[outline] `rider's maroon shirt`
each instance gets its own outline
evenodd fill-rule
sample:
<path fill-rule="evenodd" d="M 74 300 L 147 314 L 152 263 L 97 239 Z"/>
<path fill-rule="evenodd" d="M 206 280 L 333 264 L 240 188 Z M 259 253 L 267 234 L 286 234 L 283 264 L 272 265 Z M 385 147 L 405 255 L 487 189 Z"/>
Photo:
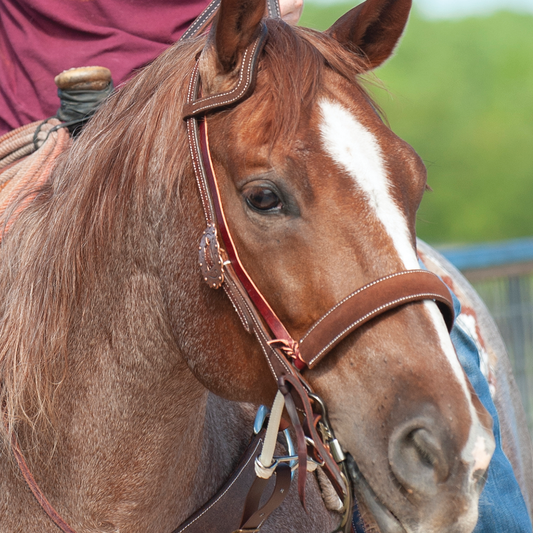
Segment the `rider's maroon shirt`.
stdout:
<path fill-rule="evenodd" d="M 54 115 L 59 107 L 59 101 L 53 77 L 67 68 L 95 65 L 110 68 L 116 86 L 128 79 L 134 70 L 142 67 L 151 61 L 178 39 L 188 26 L 207 4 L 209 0 L 0 0 L 0 135 L 19 126 Z"/>

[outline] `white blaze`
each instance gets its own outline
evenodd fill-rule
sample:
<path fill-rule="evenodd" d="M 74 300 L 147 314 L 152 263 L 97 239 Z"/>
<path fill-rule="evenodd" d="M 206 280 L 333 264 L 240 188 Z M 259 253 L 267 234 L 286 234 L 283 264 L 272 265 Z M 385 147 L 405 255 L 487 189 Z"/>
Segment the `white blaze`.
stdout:
<path fill-rule="evenodd" d="M 406 219 L 391 195 L 391 188 L 381 148 L 375 136 L 356 120 L 354 116 L 338 102 L 322 99 L 319 104 L 323 120 L 320 125 L 321 138 L 326 151 L 337 165 L 350 175 L 357 187 L 364 192 L 369 205 L 391 239 L 405 270 L 420 269 L 418 260 L 412 245 Z M 468 441 L 463 452 L 463 460 L 474 465 L 474 469 L 486 464 L 492 453 L 491 441 L 486 439 L 487 433 L 481 424 L 470 398 L 470 394 L 465 377 L 441 314 L 434 302 L 425 301 L 425 306 L 429 313 L 439 338 L 442 350 L 446 356 L 467 398 L 473 423 Z"/>
<path fill-rule="evenodd" d="M 418 269 L 419 265 L 410 238 L 405 218 L 390 194 L 390 185 L 385 167 L 381 148 L 373 134 L 361 125 L 350 112 L 338 103 L 322 99 L 319 104 L 322 112 L 323 120 L 320 127 L 324 146 L 335 162 L 349 174 L 367 197 L 368 203 L 392 240 L 402 262 L 406 269 Z"/>

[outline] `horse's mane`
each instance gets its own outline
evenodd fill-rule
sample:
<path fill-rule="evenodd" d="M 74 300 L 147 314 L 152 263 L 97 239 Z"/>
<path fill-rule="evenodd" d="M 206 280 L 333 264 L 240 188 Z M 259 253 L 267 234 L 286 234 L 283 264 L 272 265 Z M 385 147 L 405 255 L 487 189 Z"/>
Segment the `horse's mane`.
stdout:
<path fill-rule="evenodd" d="M 131 239 L 143 224 L 157 224 L 168 208 L 177 209 L 180 181 L 192 178 L 184 123 L 181 116 L 188 81 L 195 57 L 205 44 L 205 37 L 184 43 L 177 43 L 122 88 L 101 108 L 69 151 L 60 158 L 50 180 L 39 189 L 31 205 L 21 213 L 3 242 L 0 257 L 0 402 L 7 424 L 0 424 L 0 433 L 7 437 L 19 421 L 34 425 L 53 418 L 54 395 L 67 373 L 69 334 L 77 325 L 87 299 L 91 297 L 103 273 L 114 267 L 108 263 L 113 250 L 122 247 L 127 234 Z M 254 116 L 263 126 L 257 130 L 263 143 L 290 142 L 302 113 L 310 107 L 320 89 L 323 71 L 328 67 L 353 82 L 355 88 L 364 92 L 354 79 L 363 71 L 362 61 L 326 36 L 314 31 L 291 27 L 280 21 L 268 21 L 269 33 L 254 95 Z M 159 205 L 160 212 L 155 218 L 148 216 L 149 205 Z M 217 117 L 238 112 L 237 108 L 219 113 Z"/>

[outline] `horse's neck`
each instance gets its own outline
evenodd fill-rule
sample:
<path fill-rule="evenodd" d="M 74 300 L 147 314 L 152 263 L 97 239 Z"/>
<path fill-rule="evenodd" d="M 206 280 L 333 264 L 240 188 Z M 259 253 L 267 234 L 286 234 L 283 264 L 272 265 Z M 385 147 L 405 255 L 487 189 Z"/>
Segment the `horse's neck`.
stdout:
<path fill-rule="evenodd" d="M 21 435 L 21 442 L 31 470 L 44 493 L 60 514 L 76 531 L 171 531 L 214 494 L 230 473 L 249 434 L 249 428 L 239 430 L 250 419 L 240 406 L 209 394 L 193 375 L 158 322 L 157 302 L 143 301 L 147 280 L 138 280 L 143 287 L 130 287 L 137 281 L 129 279 L 129 290 L 123 285 L 121 301 L 113 300 L 110 294 L 105 299 L 111 308 L 103 315 L 88 308 L 83 316 L 98 315 L 97 322 L 87 319 L 71 342 L 68 371 L 55 402 L 57 439 L 56 443 L 30 431 Z M 56 531 L 50 521 L 38 507 L 15 468 L 10 468 L 11 474 L 0 481 L 9 484 L 0 493 L 18 495 L 10 499 L 10 515 L 17 518 L 16 524 L 2 521 L 0 531 L 14 531 L 21 527 L 27 531 Z M 142 330 L 132 330 L 136 312 L 144 322 Z M 130 307 L 129 297 L 137 299 L 134 307 Z M 120 316 L 127 311 L 129 315 L 127 321 Z M 4 514 L 0 494 L 0 516 Z M 2 459 L 8 464 L 7 453 Z"/>

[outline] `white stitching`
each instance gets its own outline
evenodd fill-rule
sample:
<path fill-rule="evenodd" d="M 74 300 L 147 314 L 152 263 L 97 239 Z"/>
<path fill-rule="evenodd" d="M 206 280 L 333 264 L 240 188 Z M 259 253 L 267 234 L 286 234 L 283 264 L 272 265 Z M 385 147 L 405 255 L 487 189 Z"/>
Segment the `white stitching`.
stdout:
<path fill-rule="evenodd" d="M 441 294 L 429 293 L 421 293 L 400 298 L 387 303 L 376 308 L 359 319 L 346 328 L 333 339 L 309 362 L 308 366 L 311 367 L 317 359 L 333 345 L 340 338 L 351 329 L 369 317 L 378 313 L 382 310 L 401 302 L 408 301 L 413 301 L 412 298 L 421 299 L 426 299 L 441 298 Z"/>
<path fill-rule="evenodd" d="M 208 99 L 217 98 L 232 94 L 239 86 L 242 82 L 244 75 L 244 69 L 241 69 L 238 82 L 234 88 L 229 91 L 212 96 L 205 98 Z M 244 66 L 249 49 L 247 49 L 244 53 L 242 63 Z M 193 106 L 201 104 L 204 99 L 201 99 L 191 103 Z"/>
<path fill-rule="evenodd" d="M 360 288 L 340 301 L 317 321 L 302 338 L 299 342 L 300 346 L 304 341 L 316 327 L 336 309 L 350 299 L 355 296 L 367 289 L 389 279 L 399 276 L 413 273 L 428 272 L 421 269 L 419 270 L 415 270 L 403 271 L 398 273 L 394 273 L 374 281 Z"/>
<path fill-rule="evenodd" d="M 200 194 L 202 204 L 204 211 L 204 215 L 208 224 L 212 222 L 213 219 L 209 203 L 207 199 L 207 194 L 203 185 L 203 181 L 201 177 L 201 167 L 198 154 L 198 148 L 195 137 L 192 133 L 193 126 L 192 121 L 195 119 L 189 119 L 188 124 L 188 128 L 189 146 L 193 162 L 193 168 Z"/>
<path fill-rule="evenodd" d="M 252 311 L 249 307 L 247 302 L 243 298 L 243 303 L 246 307 L 256 327 L 253 331 L 256 331 L 256 335 L 259 334 L 263 340 L 265 344 L 289 373 L 290 373 L 290 370 L 286 364 L 285 359 L 281 358 L 275 349 L 271 347 L 268 343 L 268 339 L 264 333 L 262 326 L 258 322 L 255 317 Z M 266 347 L 262 346 L 266 356 L 269 361 L 268 355 L 266 351 Z M 272 366 L 272 371 L 277 378 L 277 376 Z M 233 282 L 235 286 L 235 282 Z"/>
<path fill-rule="evenodd" d="M 244 73 L 244 69 L 241 69 L 239 80 L 236 86 L 230 91 L 218 94 L 214 96 L 192 102 L 193 109 L 193 113 L 196 114 L 211 107 L 213 103 L 205 103 L 215 99 L 232 94 L 234 91 L 238 90 L 242 82 Z M 245 93 L 249 86 L 251 79 L 251 73 L 253 62 L 249 62 L 246 73 L 246 80 L 240 92 L 235 96 L 223 102 L 216 102 L 217 107 L 226 105 L 237 101 Z M 257 39 L 252 49 L 251 55 L 255 54 L 260 39 Z M 242 64 L 244 65 L 246 61 L 246 57 L 250 49 L 247 49 L 244 54 Z M 201 107 L 194 109 L 195 106 L 202 103 L 206 104 Z"/>
<path fill-rule="evenodd" d="M 250 332 L 252 331 L 252 326 L 248 320 L 242 308 L 239 304 L 238 300 L 231 291 L 227 283 L 226 282 L 223 286 L 226 294 L 230 300 L 242 323 L 246 330 Z"/>
<path fill-rule="evenodd" d="M 191 25 L 187 31 L 183 34 L 180 40 L 184 40 L 189 38 L 189 36 L 193 36 L 196 31 L 196 28 L 200 26 L 210 17 L 213 10 L 218 8 L 219 2 L 218 0 L 213 0 L 210 4 Z"/>
<path fill-rule="evenodd" d="M 286 370 L 290 373 L 290 371 L 285 364 L 279 357 L 276 351 L 268 345 L 268 341 L 263 332 L 262 329 L 257 322 L 246 301 L 242 298 L 242 302 L 246 307 L 253 322 L 255 326 L 253 329 L 254 333 L 258 339 L 259 343 L 267 361 L 272 373 L 276 380 L 280 377 L 277 374 L 271 362 L 268 354 L 264 345 L 259 338 L 258 335 L 259 333 L 263 340 L 277 358 L 280 363 L 284 366 Z M 227 283 L 231 282 L 235 288 L 236 286 L 235 282 L 230 278 L 226 278 Z M 238 293 L 238 289 L 236 289 Z"/>
<path fill-rule="evenodd" d="M 236 477 L 222 494 L 207 508 L 203 512 L 180 531 L 184 531 L 195 522 L 199 519 L 215 505 L 219 502 L 222 497 L 224 496 L 240 477 L 244 471 L 246 467 L 253 458 L 257 450 L 262 443 L 263 439 L 261 438 L 258 442 L 253 452 L 250 456 L 246 462 L 240 474 Z"/>

